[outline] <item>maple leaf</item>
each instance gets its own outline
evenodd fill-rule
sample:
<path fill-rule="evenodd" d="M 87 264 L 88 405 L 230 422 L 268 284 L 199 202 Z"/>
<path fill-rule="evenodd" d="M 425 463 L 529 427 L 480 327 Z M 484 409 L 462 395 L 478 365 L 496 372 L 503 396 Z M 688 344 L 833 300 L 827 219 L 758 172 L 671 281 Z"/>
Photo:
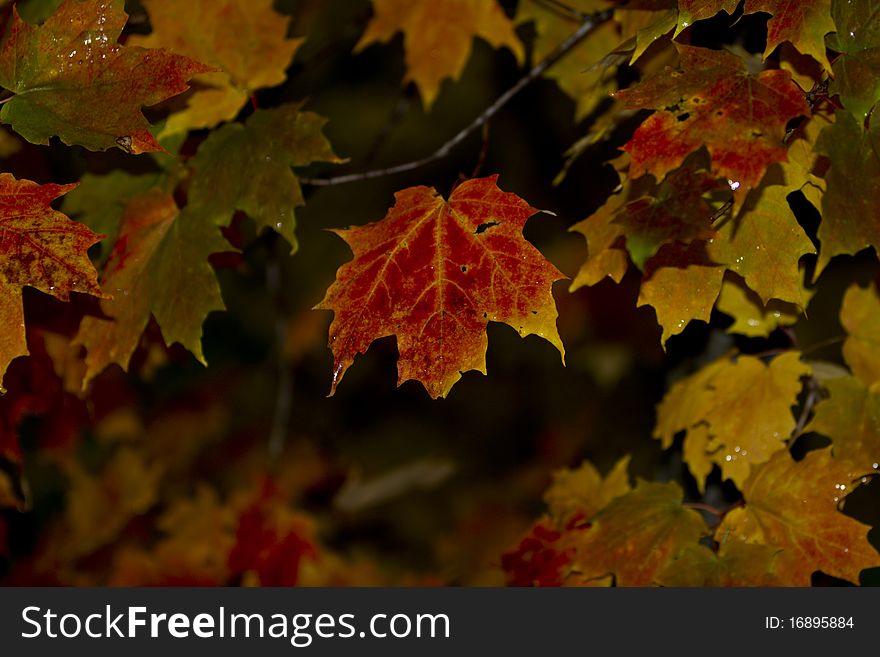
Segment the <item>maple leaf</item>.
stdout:
<path fill-rule="evenodd" d="M 766 304 L 762 303 L 760 296 L 746 286 L 740 277 L 725 278 L 715 307 L 719 311 L 732 317 L 735 321 L 725 331 L 752 337 L 768 337 L 777 327 L 794 325 L 804 314 L 797 305 L 775 299 L 769 300 Z M 807 301 L 812 295 L 812 291 L 803 290 L 801 294 Z"/>
<path fill-rule="evenodd" d="M 85 346 L 88 352 L 86 358 L 87 369 L 83 386 L 109 365 L 115 362 L 125 370 L 151 315 L 155 316 L 167 345 L 178 341 L 204 363 L 201 344 L 202 324 L 209 313 L 224 307 L 215 275 L 207 260 L 209 255 L 231 249 L 216 226 L 203 220 L 190 208 L 180 211 L 170 194 L 155 189 L 131 199 L 121 220 L 119 236 L 102 275 L 103 287 L 114 295 L 113 300 L 102 301 L 102 310 L 110 319 L 85 317 L 73 342 Z"/>
<path fill-rule="evenodd" d="M 143 4 L 149 15 L 152 31 L 148 36 L 133 36 L 129 44 L 151 48 L 163 48 L 215 67 L 219 71 L 197 75 L 190 90 L 170 103 L 174 111 L 163 128 L 161 134 L 171 134 L 199 128 L 210 128 L 235 117 L 255 90 L 282 84 L 286 79 L 286 70 L 302 39 L 286 39 L 288 21 L 274 10 L 272 0 L 195 0 L 183 3 L 172 0 L 145 0 Z"/>
<path fill-rule="evenodd" d="M 739 0 L 678 0 L 678 14 L 676 27 L 673 37 L 677 37 L 679 33 L 696 22 L 710 18 L 723 11 L 729 15 L 733 14 L 739 4 Z"/>
<path fill-rule="evenodd" d="M 132 198 L 157 186 L 164 187 L 161 174 L 134 174 L 120 170 L 114 170 L 104 175 L 84 174 L 75 189 L 63 197 L 61 209 L 96 232 L 105 235 L 101 248 L 100 262 L 104 262 L 109 256 L 118 236 L 120 221 L 127 205 Z"/>
<path fill-rule="evenodd" d="M 759 182 L 769 164 L 787 159 L 783 139 L 786 123 L 792 118 L 810 113 L 802 91 L 791 81 L 789 72 L 771 69 L 752 76 L 740 58 L 729 52 L 675 44 L 680 56 L 680 68 L 656 74 L 634 87 L 614 93 L 627 109 L 659 109 L 641 124 L 624 148 L 633 157 L 629 175 L 634 178 L 649 172 L 659 180 L 682 163 L 686 156 L 705 145 L 712 159 L 712 172 L 728 179 L 736 194 L 742 195 Z"/>
<path fill-rule="evenodd" d="M 615 10 L 614 17 L 621 27 L 622 36 L 625 42 L 619 49 L 630 48 L 634 51 L 628 63 L 633 64 L 640 58 L 655 41 L 675 28 L 678 14 L 675 0 L 632 0 Z"/>
<path fill-rule="evenodd" d="M 829 398 L 821 401 L 816 407 L 815 416 L 805 428 L 804 432 L 815 431 L 832 439 L 832 450 L 836 459 L 847 462 L 864 471 L 880 469 L 880 387 L 876 384 L 870 387 L 856 377 L 846 376 L 831 379 L 823 383 L 829 394 Z"/>
<path fill-rule="evenodd" d="M 103 150 L 116 146 L 133 153 L 161 150 L 140 110 L 144 106 L 153 105 L 187 89 L 187 80 L 196 74 L 213 70 L 205 65 L 167 51 L 122 46 L 115 42 L 127 20 L 122 0 L 65 0 L 47 21 L 38 27 L 24 22 L 13 8 L 12 23 L 0 47 L 0 85 L 16 94 L 0 109 L 0 118 L 33 144 L 48 144 L 49 137 L 57 135 L 64 143 L 81 145 L 92 150 Z"/>
<path fill-rule="evenodd" d="M 762 304 L 769 304 L 771 299 L 777 299 L 804 308 L 811 295 L 804 287 L 799 262 L 802 255 L 815 253 L 815 248 L 798 221 L 787 200 L 790 193 L 800 190 L 806 199 L 818 207 L 821 202 L 822 182 L 813 173 L 817 158 L 813 148 L 821 126 L 817 119 L 805 123 L 790 142 L 786 162 L 771 165 L 760 185 L 749 191 L 742 206 L 734 217 L 719 226 L 719 238 L 712 241 L 707 248 L 710 256 L 744 278 L 749 288 L 758 294 Z"/>
<path fill-rule="evenodd" d="M 840 321 L 848 335 L 843 345 L 843 356 L 853 373 L 869 386 L 880 380 L 880 327 L 877 322 L 880 312 L 880 298 L 875 287 L 871 285 L 865 289 L 853 284 L 844 296 L 840 312 Z"/>
<path fill-rule="evenodd" d="M 356 54 L 372 43 L 387 41 L 399 31 L 404 32 L 404 44 L 407 73 L 405 81 L 413 80 L 419 89 L 426 109 L 432 106 L 438 94 L 442 80 L 450 76 L 455 80 L 459 78 L 469 57 L 473 38 L 479 36 L 496 48 L 505 46 L 513 52 L 520 64 L 524 58 L 523 46 L 516 35 L 512 23 L 495 0 L 445 0 L 441 2 L 413 2 L 409 0 L 373 0 L 374 15 L 354 49 Z"/>
<path fill-rule="evenodd" d="M 565 534 L 560 542 L 560 548 L 570 547 L 575 551 L 569 566 L 571 573 L 565 583 L 585 583 L 613 573 L 617 586 L 648 586 L 654 584 L 659 576 L 680 553 L 684 547 L 696 543 L 708 528 L 698 512 L 682 506 L 683 493 L 675 481 L 663 484 L 639 481 L 634 490 L 613 500 L 593 518 L 588 531 Z"/>
<path fill-rule="evenodd" d="M 818 152 L 829 157 L 832 164 L 826 175 L 827 190 L 822 197 L 822 220 L 818 229 L 818 236 L 821 246 L 815 273 L 817 279 L 832 257 L 841 254 L 854 254 L 868 246 L 876 249 L 880 232 L 880 206 L 877 195 L 864 193 L 869 189 L 874 189 L 880 179 L 880 157 L 875 146 L 880 136 L 880 121 L 873 121 L 867 131 L 863 130 L 853 115 L 845 110 L 836 111 L 834 124 L 823 129 L 819 136 L 816 146 Z"/>
<path fill-rule="evenodd" d="M 612 22 L 608 21 L 598 25 L 579 43 L 549 69 L 544 75 L 556 81 L 562 91 L 575 101 L 574 121 L 579 121 L 590 113 L 616 86 L 615 76 L 616 67 L 606 62 L 606 54 L 612 52 L 620 41 L 617 28 Z M 572 33 L 572 24 L 552 9 L 532 0 L 519 3 L 515 20 L 517 24 L 533 22 L 536 34 L 532 54 L 535 61 L 543 60 Z M 577 0 L 570 6 L 586 14 L 607 8 L 609 4 L 606 0 Z"/>
<path fill-rule="evenodd" d="M 783 584 L 773 572 L 774 561 L 780 550 L 758 544 L 754 544 L 737 541 L 728 541 L 720 546 L 717 552 L 703 545 L 686 546 L 677 557 L 656 578 L 657 585 L 671 587 L 707 587 L 778 586 Z"/>
<path fill-rule="evenodd" d="M 617 462 L 604 479 L 592 463 L 585 460 L 579 468 L 561 470 L 553 474 L 553 482 L 543 496 L 551 515 L 560 526 L 565 526 L 574 515 L 579 515 L 587 521 L 615 498 L 627 493 L 631 489 L 628 473 L 630 457 L 626 456 Z"/>
<path fill-rule="evenodd" d="M 537 523 L 516 548 L 503 554 L 501 558 L 501 566 L 507 574 L 507 585 L 519 587 L 524 586 L 561 586 L 565 578 L 565 570 L 569 563 L 574 551 L 570 548 L 562 549 L 556 545 L 563 534 L 559 531 L 542 523 Z"/>
<path fill-rule="evenodd" d="M 628 269 L 628 257 L 624 248 L 625 240 L 622 226 L 612 222 L 618 211 L 627 203 L 628 194 L 624 191 L 620 193 L 611 195 L 602 207 L 587 218 L 574 225 L 568 230 L 581 233 L 587 241 L 588 255 L 568 289 L 572 292 L 583 286 L 591 286 L 607 277 L 619 284 Z"/>
<path fill-rule="evenodd" d="M 756 357 L 740 356 L 735 362 L 723 359 L 673 386 L 659 406 L 655 435 L 667 449 L 678 431 L 686 431 L 691 444 L 686 447 L 686 462 L 696 461 L 695 476 L 706 474 L 709 462 L 719 465 L 725 478 L 731 478 L 740 488 L 749 475 L 749 465 L 767 461 L 773 453 L 783 449 L 796 423 L 791 411 L 802 388 L 800 378 L 810 373 L 810 366 L 800 361 L 798 352 L 786 352 L 766 365 Z M 708 428 L 690 436 L 691 429 L 703 424 Z M 728 413 L 729 408 L 738 408 L 738 413 Z"/>
<path fill-rule="evenodd" d="M 751 474 L 742 487 L 745 506 L 729 512 L 716 530 L 716 539 L 721 543 L 736 541 L 761 544 L 780 550 L 774 561 L 775 571 L 781 581 L 793 586 L 810 586 L 812 573 L 818 570 L 832 576 L 858 583 L 860 570 L 880 565 L 880 556 L 866 539 L 869 527 L 841 513 L 839 509 L 842 500 L 851 489 L 851 481 L 861 473 L 855 473 L 849 464 L 833 459 L 829 448 L 811 451 L 799 462 L 795 462 L 787 450 L 780 450 L 763 464 L 753 467 Z"/>
<path fill-rule="evenodd" d="M 706 242 L 696 241 L 688 245 L 673 243 L 665 245 L 646 264 L 638 299 L 637 306 L 650 305 L 654 308 L 662 331 L 661 341 L 665 343 L 670 336 L 682 332 L 687 324 L 694 319 L 708 322 L 715 301 L 720 293 L 725 268 L 713 262 L 706 253 Z"/>
<path fill-rule="evenodd" d="M 831 0 L 813 0 L 807 3 L 800 0 L 745 0 L 744 15 L 764 11 L 772 16 L 767 25 L 767 41 L 764 53 L 765 60 L 780 43 L 787 41 L 793 44 L 799 52 L 812 56 L 827 70 L 832 70 L 826 54 L 825 35 L 836 30 L 831 14 Z"/>
<path fill-rule="evenodd" d="M 806 303 L 802 281 L 803 277 L 798 263 L 801 256 L 815 253 L 815 248 L 796 219 L 787 200 L 790 189 L 780 184 L 755 188 L 748 196 L 739 215 L 718 228 L 720 237 L 709 244 L 707 250 L 710 257 L 743 277 L 746 283 L 760 298 L 765 305 L 773 298 L 805 307 Z"/>
<path fill-rule="evenodd" d="M 713 208 L 704 199 L 704 195 L 718 188 L 718 182 L 706 172 L 693 170 L 685 166 L 671 172 L 650 196 L 643 197 L 628 203 L 617 211 L 614 221 L 622 226 L 627 248 L 633 261 L 642 270 L 646 261 L 657 253 L 662 245 L 673 242 L 684 244 L 697 240 L 709 240 L 717 235 L 710 223 L 714 213 Z"/>
<path fill-rule="evenodd" d="M 195 158 L 191 162 L 195 175 L 188 194 L 189 204 L 218 225 L 228 225 L 236 209 L 243 211 L 254 220 L 259 228 L 270 228 L 281 234 L 296 251 L 294 207 L 305 205 L 301 189 L 291 167 L 304 166 L 316 161 L 340 163 L 321 130 L 327 120 L 312 112 L 300 112 L 300 103 L 291 103 L 272 109 L 255 111 L 244 124 L 229 124 L 213 132 L 200 146 Z"/>
<path fill-rule="evenodd" d="M 866 119 L 880 98 L 880 17 L 873 2 L 839 0 L 831 0 L 831 12 L 837 33 L 829 37 L 829 47 L 841 54 L 832 64 L 833 80 L 829 87 L 829 93 L 838 94 L 844 107 L 854 114 L 860 124 Z"/>
<path fill-rule="evenodd" d="M 522 229 L 529 217 L 538 212 L 515 194 L 503 192 L 496 186 L 497 175 L 466 181 L 457 187 L 446 202 L 434 189 L 422 186 L 408 188 L 395 194 L 395 204 L 382 221 L 355 228 L 334 231 L 350 245 L 356 258 L 338 270 L 336 280 L 316 308 L 335 311 L 328 338 L 335 359 L 331 395 L 357 353 L 364 353 L 374 339 L 396 334 L 399 352 L 398 385 L 411 378 L 421 382 L 433 398 L 445 396 L 464 371 L 475 370 L 485 374 L 486 326 L 489 321 L 506 322 L 524 336 L 535 333 L 552 343 L 564 357 L 564 350 L 556 328 L 557 313 L 551 290 L 552 283 L 565 277 L 522 237 Z"/>
<path fill-rule="evenodd" d="M 15 358 L 28 353 L 25 335 L 21 291 L 24 286 L 30 286 L 64 301 L 69 300 L 69 294 L 74 291 L 103 296 L 96 279 L 97 274 L 86 252 L 102 237 L 50 207 L 51 202 L 73 189 L 76 185 L 40 185 L 27 180 L 17 180 L 9 173 L 0 173 L 0 275 L 0 323 L 3 327 L 0 337 L 0 382 L 10 362 Z"/>

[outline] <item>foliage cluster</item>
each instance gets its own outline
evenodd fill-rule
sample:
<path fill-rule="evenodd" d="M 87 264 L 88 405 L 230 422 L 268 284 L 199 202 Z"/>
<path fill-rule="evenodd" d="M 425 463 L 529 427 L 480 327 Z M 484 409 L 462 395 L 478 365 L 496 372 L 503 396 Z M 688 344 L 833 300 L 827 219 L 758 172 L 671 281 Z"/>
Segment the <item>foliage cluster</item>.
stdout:
<path fill-rule="evenodd" d="M 325 585 L 435 583 L 539 585 L 778 586 L 877 582 L 879 507 L 875 477 L 880 468 L 879 123 L 872 114 L 880 98 L 880 16 L 871 0 L 381 0 L 327 3 L 316 0 L 27 0 L 2 3 L 0 177 L 0 553 L 8 583 Z"/>

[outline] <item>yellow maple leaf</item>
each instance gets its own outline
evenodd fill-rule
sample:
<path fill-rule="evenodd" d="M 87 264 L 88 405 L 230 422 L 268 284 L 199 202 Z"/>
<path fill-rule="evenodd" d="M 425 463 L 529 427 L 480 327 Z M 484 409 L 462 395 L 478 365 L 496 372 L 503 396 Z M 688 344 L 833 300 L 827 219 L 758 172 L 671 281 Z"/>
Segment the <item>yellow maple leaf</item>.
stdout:
<path fill-rule="evenodd" d="M 355 54 L 372 43 L 388 41 L 398 30 L 403 32 L 407 72 L 405 81 L 414 81 L 422 96 L 426 109 L 431 107 L 437 97 L 442 80 L 450 76 L 454 80 L 459 78 L 469 57 L 474 37 L 481 37 L 496 48 L 504 46 L 510 49 L 521 64 L 524 58 L 524 48 L 515 33 L 512 22 L 494 0 L 444 0 L 440 2 L 414 2 L 410 0 L 373 0 L 374 15 L 354 50 Z"/>
<path fill-rule="evenodd" d="M 159 136 L 164 136 L 200 128 L 210 128 L 235 117 L 255 90 L 279 85 L 286 80 L 286 69 L 303 39 L 287 39 L 288 20 L 273 10 L 273 0 L 193 0 L 182 3 L 175 0 L 143 0 L 153 29 L 149 35 L 131 37 L 129 44 L 153 48 L 165 48 L 219 68 L 219 72 L 202 74 L 194 78 L 190 91 L 174 99 L 170 105 L 174 110 Z"/>

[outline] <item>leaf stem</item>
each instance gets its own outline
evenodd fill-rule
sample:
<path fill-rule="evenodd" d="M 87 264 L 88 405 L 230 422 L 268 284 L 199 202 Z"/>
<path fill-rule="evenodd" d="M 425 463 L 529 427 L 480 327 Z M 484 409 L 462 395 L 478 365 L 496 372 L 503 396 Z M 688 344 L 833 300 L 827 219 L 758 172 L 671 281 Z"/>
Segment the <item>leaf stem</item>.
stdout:
<path fill-rule="evenodd" d="M 726 515 L 727 511 L 719 509 L 706 503 L 696 502 L 686 502 L 682 504 L 683 507 L 707 512 L 720 518 Z"/>
<path fill-rule="evenodd" d="M 812 414 L 813 408 L 818 400 L 819 392 L 819 385 L 815 378 L 811 377 L 808 384 L 809 389 L 795 427 L 792 432 L 791 436 L 788 441 L 789 445 L 793 444 L 796 439 L 802 434 L 805 427 Z"/>
<path fill-rule="evenodd" d="M 610 10 L 604 10 L 586 16 L 578 28 L 550 54 L 535 66 L 514 85 L 499 97 L 468 125 L 445 143 L 429 156 L 416 160 L 385 168 L 325 178 L 300 178 L 299 183 L 315 186 L 330 186 L 378 178 L 414 170 L 445 157 L 471 134 L 480 128 L 522 90 L 564 56 L 599 25 L 610 19 L 614 13 Z"/>
<path fill-rule="evenodd" d="M 800 350 L 802 354 L 807 354 L 838 343 L 843 341 L 848 337 L 845 335 L 841 335 L 826 339 L 825 339 L 807 346 Z"/>

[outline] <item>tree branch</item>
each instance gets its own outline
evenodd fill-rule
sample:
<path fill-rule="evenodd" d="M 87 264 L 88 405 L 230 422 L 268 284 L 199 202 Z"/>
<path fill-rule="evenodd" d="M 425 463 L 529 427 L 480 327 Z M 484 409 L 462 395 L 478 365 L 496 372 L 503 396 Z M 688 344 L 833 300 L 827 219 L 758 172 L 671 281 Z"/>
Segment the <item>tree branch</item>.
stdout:
<path fill-rule="evenodd" d="M 551 53 L 534 67 L 512 87 L 498 98 L 467 126 L 427 157 L 386 168 L 325 178 L 300 178 L 299 183 L 314 186 L 330 186 L 360 181 L 392 175 L 416 169 L 443 158 L 475 131 L 480 128 L 511 100 L 516 94 L 541 75 L 589 34 L 594 28 L 610 19 L 612 15 L 611 9 L 588 15 L 576 30 Z"/>
<path fill-rule="evenodd" d="M 590 15 L 575 8 L 559 0 L 531 0 L 536 4 L 544 6 L 548 10 L 563 16 L 577 22 L 587 19 Z"/>

